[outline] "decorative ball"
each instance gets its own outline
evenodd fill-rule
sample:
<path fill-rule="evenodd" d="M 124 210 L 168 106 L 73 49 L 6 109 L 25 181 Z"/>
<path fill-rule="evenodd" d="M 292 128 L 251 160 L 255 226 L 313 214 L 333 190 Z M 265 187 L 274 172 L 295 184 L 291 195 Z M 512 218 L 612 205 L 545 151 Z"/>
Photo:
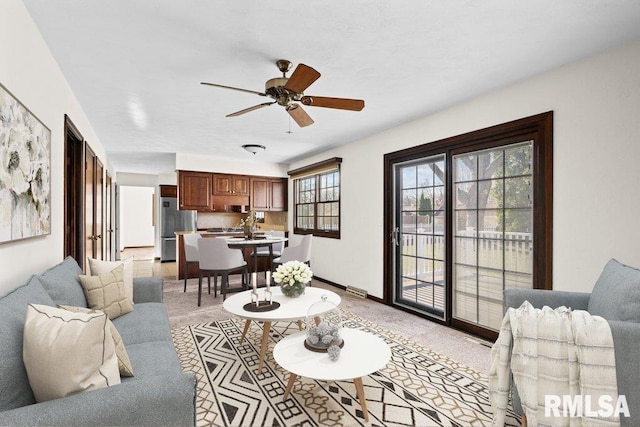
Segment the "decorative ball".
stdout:
<path fill-rule="evenodd" d="M 328 348 L 327 352 L 329 357 L 331 361 L 336 361 L 339 357 L 341 349 L 338 345 L 332 345 Z"/>

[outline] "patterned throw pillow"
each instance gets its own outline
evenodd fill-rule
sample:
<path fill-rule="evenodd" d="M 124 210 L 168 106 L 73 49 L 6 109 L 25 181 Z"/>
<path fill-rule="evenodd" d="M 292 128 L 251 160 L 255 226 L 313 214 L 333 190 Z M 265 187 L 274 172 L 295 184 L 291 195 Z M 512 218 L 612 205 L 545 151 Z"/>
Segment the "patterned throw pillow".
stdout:
<path fill-rule="evenodd" d="M 115 347 L 115 351 L 118 361 L 119 372 L 121 376 L 130 377 L 134 377 L 132 366 L 120 334 L 111 320 L 107 320 L 107 325 L 108 323 L 111 332 Z M 72 312 L 79 313 L 77 312 L 90 314 L 97 313 L 104 313 L 98 310 L 94 310 L 84 307 L 69 306 L 63 305 L 58 305 L 59 308 Z"/>
<path fill-rule="evenodd" d="M 104 313 L 74 313 L 51 306 L 28 304 L 23 336 L 23 358 L 30 385 L 37 402 L 41 402 L 63 397 L 83 391 L 93 390 L 111 386 L 121 383 L 113 340 L 107 324 L 107 318 Z"/>
<path fill-rule="evenodd" d="M 123 278 L 123 266 L 121 265 L 107 273 L 97 276 L 93 276 L 79 275 L 79 279 L 83 287 L 89 308 L 104 311 L 111 320 L 134 310 L 130 301 L 125 294 Z"/>
<path fill-rule="evenodd" d="M 90 275 L 94 276 L 98 276 L 109 272 L 120 265 L 124 265 L 123 277 L 126 295 L 133 304 L 133 269 L 134 271 L 133 262 L 133 256 L 120 261 L 106 261 L 90 258 L 88 258 Z"/>

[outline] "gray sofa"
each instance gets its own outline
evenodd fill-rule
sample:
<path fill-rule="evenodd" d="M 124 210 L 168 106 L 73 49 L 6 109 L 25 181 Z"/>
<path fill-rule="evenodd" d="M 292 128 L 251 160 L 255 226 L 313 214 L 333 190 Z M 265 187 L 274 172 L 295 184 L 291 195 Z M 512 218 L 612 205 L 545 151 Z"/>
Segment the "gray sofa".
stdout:
<path fill-rule="evenodd" d="M 75 260 L 69 257 L 40 276 L 32 276 L 29 282 L 0 299 L 0 425 L 154 425 L 195 425 L 195 378 L 193 374 L 183 373 L 172 340 L 168 317 L 162 298 L 163 280 L 158 278 L 134 278 L 134 311 L 114 319 L 113 323 L 121 335 L 133 368 L 134 377 L 122 377 L 122 384 L 106 388 L 76 394 L 63 398 L 40 403 L 36 403 L 29 384 L 22 358 L 22 343 L 27 304 L 88 306 L 77 276 L 82 272 Z"/>
<path fill-rule="evenodd" d="M 615 350 L 616 372 L 619 395 L 624 395 L 629 407 L 630 417 L 620 417 L 621 426 L 640 426 L 640 371 L 637 367 L 640 360 L 640 270 L 622 264 L 613 259 L 608 262 L 591 293 L 568 292 L 524 289 L 508 289 L 504 291 L 504 310 L 520 307 L 524 301 L 529 301 L 535 309 L 547 306 L 554 308 L 562 306 L 569 307 L 575 310 L 587 310 L 590 314 L 600 316 L 606 319 L 611 329 Z M 518 393 L 512 380 L 512 402 L 514 411 L 522 416 L 523 411 Z"/>

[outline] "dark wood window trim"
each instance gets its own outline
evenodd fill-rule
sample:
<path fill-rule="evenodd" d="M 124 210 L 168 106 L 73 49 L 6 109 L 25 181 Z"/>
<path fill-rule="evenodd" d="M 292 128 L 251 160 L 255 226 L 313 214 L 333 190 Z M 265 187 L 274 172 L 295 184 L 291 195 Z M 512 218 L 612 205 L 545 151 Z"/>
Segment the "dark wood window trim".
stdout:
<path fill-rule="evenodd" d="M 321 175 L 337 171 L 339 175 L 342 158 L 335 157 L 287 172 L 293 182 L 294 214 L 293 212 L 294 234 L 311 234 L 315 236 L 339 239 L 341 226 L 340 222 L 341 192 L 341 179 L 339 179 L 338 189 L 339 195 L 337 202 L 338 206 L 338 230 L 327 230 L 318 227 L 319 207 L 324 204 L 320 200 Z M 307 179 L 311 179 L 315 195 L 313 203 L 300 203 L 299 199 L 300 191 L 299 186 L 301 181 Z M 303 204 L 312 205 L 313 215 L 313 226 L 309 228 L 303 228 L 298 226 L 298 214 Z"/>
<path fill-rule="evenodd" d="M 447 188 L 452 188 L 451 158 L 453 153 L 458 153 L 466 149 L 478 150 L 498 146 L 523 137 L 530 137 L 535 140 L 533 149 L 534 163 L 534 195 L 533 222 L 535 233 L 533 252 L 534 263 L 533 289 L 552 289 L 553 181 L 553 112 L 547 112 L 510 122 L 390 153 L 384 155 L 384 236 L 392 236 L 393 194 L 393 172 L 394 164 L 444 153 L 446 157 L 447 181 Z M 383 247 L 385 263 L 384 268 L 384 300 L 386 304 L 393 305 L 394 270 L 392 263 L 393 249 L 390 238 L 385 238 Z M 479 326 L 451 318 L 452 304 L 451 286 L 447 286 L 447 315 L 444 322 L 452 326 L 472 332 L 489 339 L 495 339 L 497 334 Z M 447 282 L 451 284 L 452 276 L 452 245 L 448 244 L 446 250 Z M 452 236 L 452 209 L 447 209 L 447 236 Z M 448 207 L 452 205 L 452 191 L 446 195 Z"/>

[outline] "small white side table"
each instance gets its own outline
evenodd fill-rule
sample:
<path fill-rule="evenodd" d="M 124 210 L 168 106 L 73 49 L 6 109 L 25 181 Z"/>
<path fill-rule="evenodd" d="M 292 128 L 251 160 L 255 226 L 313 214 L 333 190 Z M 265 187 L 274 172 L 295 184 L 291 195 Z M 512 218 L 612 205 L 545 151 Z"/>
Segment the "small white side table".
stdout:
<path fill-rule="evenodd" d="M 226 299 L 223 303 L 223 308 L 230 313 L 245 319 L 245 323 L 240 341 L 242 343 L 249 329 L 251 321 L 263 322 L 263 332 L 261 344 L 259 361 L 258 372 L 262 371 L 265 356 L 272 322 L 283 321 L 298 321 L 298 325 L 301 329 L 301 320 L 305 319 L 310 306 L 317 302 L 321 301 L 321 296 L 326 295 L 328 300 L 335 304 L 336 306 L 340 304 L 341 300 L 340 296 L 334 292 L 326 289 L 314 287 L 306 287 L 304 294 L 296 298 L 292 298 L 284 296 L 281 291 L 280 286 L 271 287 L 272 295 L 272 301 L 280 303 L 280 307 L 272 311 L 256 312 L 251 312 L 244 309 L 244 305 L 251 302 L 251 290 L 244 291 L 236 294 Z M 262 288 L 257 291 L 262 298 L 265 289 Z M 319 315 L 324 313 L 315 313 Z"/>
<path fill-rule="evenodd" d="M 391 351 L 388 345 L 379 337 L 370 333 L 350 328 L 343 328 L 340 333 L 344 341 L 344 346 L 341 350 L 340 357 L 335 361 L 331 361 L 327 353 L 312 352 L 304 347 L 307 332 L 300 332 L 286 337 L 277 343 L 273 351 L 274 360 L 283 368 L 291 373 L 283 398 L 286 400 L 298 376 L 327 381 L 349 380 L 353 379 L 356 389 L 356 393 L 363 411 L 365 422 L 370 421 L 363 388 L 362 377 L 370 374 L 386 366 L 391 356 Z"/>

